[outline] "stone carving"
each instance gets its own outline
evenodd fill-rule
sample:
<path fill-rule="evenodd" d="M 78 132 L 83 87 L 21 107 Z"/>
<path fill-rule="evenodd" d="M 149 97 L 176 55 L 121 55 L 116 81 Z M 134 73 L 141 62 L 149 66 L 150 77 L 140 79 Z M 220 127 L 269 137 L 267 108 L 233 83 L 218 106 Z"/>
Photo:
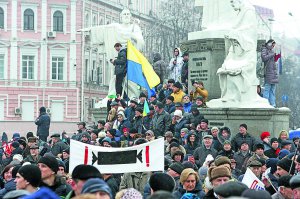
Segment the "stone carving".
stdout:
<path fill-rule="evenodd" d="M 82 31 L 90 31 L 91 44 L 99 46 L 99 53 L 102 53 L 106 55 L 106 61 L 113 59 L 117 56 L 117 52 L 114 48 L 114 43 L 120 43 L 125 47 L 129 39 L 137 48 L 137 49 L 141 50 L 144 45 L 144 41 L 141 29 L 139 25 L 138 26 L 139 21 L 132 21 L 130 11 L 127 9 L 125 9 L 120 13 L 121 23 L 115 23 L 88 28 Z M 115 83 L 114 66 L 110 64 L 109 79 L 110 79 L 108 95 L 115 94 Z M 130 95 L 135 97 L 139 95 L 138 90 L 134 83 L 129 82 L 129 91 Z"/>
<path fill-rule="evenodd" d="M 256 51 L 257 43 L 257 22 L 254 7 L 241 0 L 231 0 L 231 4 L 236 14 L 234 22 L 232 19 L 231 28 L 225 36 L 225 48 L 227 55 L 221 68 L 216 71 L 219 78 L 221 90 L 221 98 L 213 100 L 207 103 L 208 107 L 232 107 L 247 108 L 245 107 L 261 108 L 270 107 L 266 100 L 257 95 L 257 90 L 258 80 L 256 76 L 256 69 L 257 55 Z"/>

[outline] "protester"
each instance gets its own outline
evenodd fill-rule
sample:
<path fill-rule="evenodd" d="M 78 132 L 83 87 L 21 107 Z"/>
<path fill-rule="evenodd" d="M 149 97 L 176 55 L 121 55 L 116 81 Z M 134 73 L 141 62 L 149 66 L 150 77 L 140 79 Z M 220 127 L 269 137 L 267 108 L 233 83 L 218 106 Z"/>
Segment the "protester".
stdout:
<path fill-rule="evenodd" d="M 215 158 L 216 157 L 218 152 L 213 148 L 212 149 L 213 137 L 210 135 L 205 135 L 203 138 L 203 145 L 195 149 L 193 156 L 194 156 L 195 162 L 198 167 L 202 167 L 201 166 L 204 162 L 206 157 L 210 154 L 211 155 Z"/>
<path fill-rule="evenodd" d="M 23 166 L 19 169 L 15 179 L 16 185 L 16 189 L 19 190 L 25 190 L 31 193 L 33 193 L 37 191 L 41 182 L 41 172 L 38 166 L 34 165 L 26 165 L 24 166 Z"/>
<path fill-rule="evenodd" d="M 81 191 L 81 194 L 85 194 L 90 193 L 94 195 L 98 198 L 105 199 L 113 199 L 112 196 L 110 187 L 108 186 L 106 182 L 101 179 L 97 178 L 89 178 L 84 184 Z"/>
<path fill-rule="evenodd" d="M 232 147 L 234 151 L 237 151 L 240 147 L 243 142 L 247 142 L 250 150 L 252 151 L 253 150 L 253 146 L 257 143 L 259 142 L 251 135 L 247 132 L 248 127 L 247 126 L 246 124 L 240 124 L 239 131 L 233 138 L 231 142 L 232 142 Z"/>
<path fill-rule="evenodd" d="M 188 168 L 183 170 L 180 176 L 180 185 L 177 191 L 174 192 L 175 199 L 176 198 L 180 198 L 186 193 L 191 193 L 199 197 L 199 198 L 203 198 L 205 194 L 204 193 L 202 190 L 200 180 L 199 182 L 199 177 L 197 172 L 190 168 Z"/>
<path fill-rule="evenodd" d="M 57 194 L 59 196 L 65 197 L 71 190 L 71 188 L 63 178 L 57 175 L 57 172 L 59 168 L 58 163 L 58 162 L 55 157 L 49 155 L 45 155 L 45 156 L 40 158 L 38 162 L 38 166 L 41 172 L 41 179 L 42 177 L 41 187 L 47 187 Z"/>
<path fill-rule="evenodd" d="M 35 120 L 35 124 L 38 126 L 37 129 L 37 135 L 41 140 L 46 142 L 49 135 L 50 122 L 50 118 L 48 114 L 46 112 L 46 108 L 44 107 L 40 107 L 39 112 L 39 117 Z"/>

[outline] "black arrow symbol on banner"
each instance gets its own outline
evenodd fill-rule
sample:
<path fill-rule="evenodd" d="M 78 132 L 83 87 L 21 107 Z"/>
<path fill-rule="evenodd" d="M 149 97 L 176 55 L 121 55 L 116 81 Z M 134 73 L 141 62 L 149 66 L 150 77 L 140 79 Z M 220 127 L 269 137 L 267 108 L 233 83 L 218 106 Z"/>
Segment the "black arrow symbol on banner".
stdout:
<path fill-rule="evenodd" d="M 142 158 L 142 149 L 138 154 L 137 150 L 133 150 L 129 151 L 125 151 L 109 152 L 98 152 L 98 158 L 94 152 L 92 152 L 92 164 L 93 166 L 96 161 L 98 165 L 105 165 L 124 164 L 128 164 L 137 163 L 137 159 L 142 163 L 143 163 Z"/>

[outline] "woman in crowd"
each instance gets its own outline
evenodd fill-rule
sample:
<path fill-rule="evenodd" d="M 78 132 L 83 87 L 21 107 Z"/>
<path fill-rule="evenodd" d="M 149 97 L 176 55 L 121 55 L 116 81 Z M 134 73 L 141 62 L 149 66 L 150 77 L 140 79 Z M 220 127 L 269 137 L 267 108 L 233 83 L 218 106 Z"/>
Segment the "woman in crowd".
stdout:
<path fill-rule="evenodd" d="M 180 176 L 180 185 L 177 191 L 174 192 L 175 199 L 176 198 L 180 198 L 186 193 L 191 193 L 198 196 L 199 198 L 203 198 L 205 194 L 204 193 L 202 190 L 200 180 L 199 182 L 199 177 L 197 172 L 190 168 L 188 168 L 183 170 Z"/>

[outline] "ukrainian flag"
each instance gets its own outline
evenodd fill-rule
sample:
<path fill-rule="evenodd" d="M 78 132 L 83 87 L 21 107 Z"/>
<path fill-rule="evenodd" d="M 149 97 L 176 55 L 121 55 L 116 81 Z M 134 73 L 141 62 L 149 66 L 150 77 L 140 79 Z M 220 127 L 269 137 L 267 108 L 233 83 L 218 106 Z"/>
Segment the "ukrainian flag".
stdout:
<path fill-rule="evenodd" d="M 146 58 L 145 59 L 144 55 L 137 50 L 130 41 L 128 41 L 127 46 L 127 72 L 128 80 L 134 82 L 142 87 L 146 88 L 148 92 L 148 97 L 150 97 L 153 93 L 154 92 L 155 93 L 153 88 L 159 84 L 160 83 L 160 79 L 153 69 L 153 68 Z"/>

